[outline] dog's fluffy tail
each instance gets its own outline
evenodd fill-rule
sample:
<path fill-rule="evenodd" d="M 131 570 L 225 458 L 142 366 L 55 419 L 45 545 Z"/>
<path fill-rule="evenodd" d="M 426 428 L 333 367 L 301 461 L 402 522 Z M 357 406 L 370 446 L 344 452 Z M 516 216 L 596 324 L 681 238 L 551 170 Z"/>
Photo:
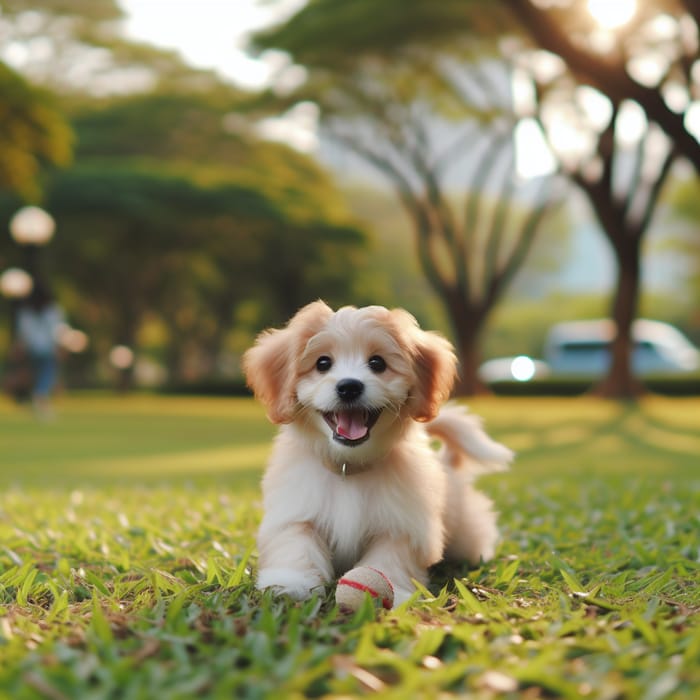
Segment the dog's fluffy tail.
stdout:
<path fill-rule="evenodd" d="M 472 479 L 481 474 L 506 470 L 515 454 L 503 445 L 492 440 L 485 432 L 478 417 L 470 413 L 463 407 L 456 404 L 449 404 L 443 408 L 435 419 L 426 424 L 429 434 L 442 442 L 441 456 L 444 462 L 454 468 L 463 468 Z"/>

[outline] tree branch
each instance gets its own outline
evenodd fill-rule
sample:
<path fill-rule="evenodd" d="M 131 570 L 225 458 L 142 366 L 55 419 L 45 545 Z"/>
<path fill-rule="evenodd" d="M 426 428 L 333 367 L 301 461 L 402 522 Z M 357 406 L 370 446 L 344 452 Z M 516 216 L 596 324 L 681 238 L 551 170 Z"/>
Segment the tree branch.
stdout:
<path fill-rule="evenodd" d="M 423 121 L 412 120 L 409 124 L 412 144 L 404 144 L 404 150 L 423 185 L 428 208 L 434 220 L 431 229 L 431 243 L 433 247 L 439 240 L 451 254 L 447 258 L 431 248 L 430 259 L 437 270 L 440 266 L 445 272 L 446 264 L 450 266 L 448 271 L 441 275 L 444 285 L 454 284 L 461 295 L 468 295 L 468 284 L 469 272 L 466 266 L 465 256 L 461 254 L 464 235 L 455 221 L 451 207 L 445 197 L 435 168 L 428 163 L 430 145 Z M 426 250 L 421 255 L 426 256 Z"/>
<path fill-rule="evenodd" d="M 700 174 L 700 142 L 685 127 L 683 114 L 676 113 L 669 109 L 659 91 L 639 84 L 628 75 L 624 64 L 618 60 L 610 60 L 602 55 L 587 51 L 574 43 L 561 25 L 556 22 L 548 11 L 540 8 L 530 0 L 509 0 L 507 5 L 541 47 L 560 56 L 574 73 L 582 77 L 594 87 L 598 88 L 614 102 L 629 99 L 637 101 L 646 112 L 649 121 L 655 121 L 677 145 L 680 151 L 689 158 L 698 174 Z M 697 8 L 697 0 L 683 0 L 693 16 Z"/>
<path fill-rule="evenodd" d="M 554 208 L 560 205 L 564 199 L 560 197 L 553 197 L 550 191 L 553 177 L 542 179 L 536 199 L 538 203 L 532 209 L 524 221 L 513 247 L 503 266 L 498 273 L 493 275 L 487 287 L 487 293 L 485 299 L 486 304 L 493 305 L 511 281 L 522 265 L 531 248 L 535 237 L 545 216 Z"/>
<path fill-rule="evenodd" d="M 463 133 L 456 138 L 440 153 L 434 158 L 434 168 L 436 173 L 441 173 L 448 169 L 451 164 L 462 155 L 462 150 L 470 144 L 473 144 L 478 127 L 476 123 L 472 122 L 468 124 Z"/>
<path fill-rule="evenodd" d="M 431 239 L 435 229 L 434 221 L 436 214 L 428 202 L 414 190 L 410 182 L 396 165 L 387 156 L 347 135 L 337 132 L 331 132 L 332 137 L 341 143 L 385 174 L 393 184 L 403 206 L 413 221 L 416 234 L 416 240 L 419 260 L 428 281 L 438 293 L 444 295 L 450 288 L 449 282 L 440 273 L 431 243 Z"/>
<path fill-rule="evenodd" d="M 509 167 L 504 170 L 499 194 L 487 236 L 487 241 L 484 259 L 484 269 L 482 285 L 484 289 L 489 289 L 494 278 L 498 276 L 498 261 L 509 212 L 514 204 L 512 197 L 515 182 L 513 173 L 514 159 L 513 149 L 509 149 Z"/>
<path fill-rule="evenodd" d="M 657 204 L 658 199 L 678 154 L 675 148 L 671 146 L 663 161 L 662 165 L 656 178 L 652 184 L 641 216 L 634 228 L 634 234 L 639 240 L 643 236 L 649 225 Z"/>

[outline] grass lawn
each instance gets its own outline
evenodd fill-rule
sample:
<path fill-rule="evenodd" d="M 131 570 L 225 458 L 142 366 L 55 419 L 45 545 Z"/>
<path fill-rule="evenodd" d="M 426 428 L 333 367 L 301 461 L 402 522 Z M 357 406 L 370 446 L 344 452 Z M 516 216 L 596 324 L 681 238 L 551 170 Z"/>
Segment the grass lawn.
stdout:
<path fill-rule="evenodd" d="M 476 570 L 437 566 L 429 589 L 418 591 L 413 602 L 394 611 L 375 611 L 369 604 L 351 616 L 339 614 L 331 595 L 299 604 L 255 592 L 252 582 L 256 564 L 254 535 L 260 516 L 258 482 L 273 433 L 260 408 L 248 399 L 67 396 L 59 400 L 57 421 L 40 425 L 28 412 L 0 399 L 0 698 L 96 699 L 245 698 L 376 695 L 397 698 L 641 698 L 700 698 L 700 399 L 652 399 L 635 408 L 588 399 L 479 399 L 471 407 L 485 417 L 488 430 L 519 453 L 512 472 L 481 480 L 501 511 L 503 541 L 495 560 Z"/>

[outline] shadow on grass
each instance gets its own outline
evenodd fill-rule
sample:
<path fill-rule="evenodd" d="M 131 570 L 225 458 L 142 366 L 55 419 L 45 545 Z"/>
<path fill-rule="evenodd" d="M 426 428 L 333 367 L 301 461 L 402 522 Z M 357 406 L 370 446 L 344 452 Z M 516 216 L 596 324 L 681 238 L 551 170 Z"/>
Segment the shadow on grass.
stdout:
<path fill-rule="evenodd" d="M 159 397 L 87 397 L 62 398 L 56 422 L 39 425 L 28 411 L 0 401 L 0 484 L 50 485 L 90 483 L 151 484 L 166 481 L 204 481 L 225 484 L 227 488 L 256 488 L 276 430 L 267 420 L 261 407 L 250 399 Z M 653 397 L 635 406 L 593 399 L 502 398 L 473 401 L 473 412 L 485 416 L 487 430 L 518 453 L 516 462 L 507 480 L 554 478 L 568 473 L 685 475 L 695 478 L 700 447 L 700 399 L 660 399 Z"/>
<path fill-rule="evenodd" d="M 697 472 L 697 460 L 700 453 L 700 400 L 652 400 L 636 405 L 575 398 L 567 403 L 558 400 L 548 403 L 534 400 L 523 406 L 535 414 L 525 413 L 515 421 L 511 415 L 499 420 L 497 414 L 490 424 L 497 428 L 498 437 L 517 452 L 516 471 L 521 464 L 540 472 L 537 465 L 539 460 L 550 473 L 557 463 L 567 471 L 580 469 L 602 473 L 650 473 L 687 472 L 695 476 Z M 547 416 L 537 416 L 538 407 L 544 407 Z"/>

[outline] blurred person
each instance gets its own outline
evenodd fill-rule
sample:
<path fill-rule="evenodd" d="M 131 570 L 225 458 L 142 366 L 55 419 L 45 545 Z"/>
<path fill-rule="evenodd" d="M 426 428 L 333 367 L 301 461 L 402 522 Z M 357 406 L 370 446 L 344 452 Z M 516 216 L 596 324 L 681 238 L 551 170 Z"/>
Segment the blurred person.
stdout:
<path fill-rule="evenodd" d="M 20 303 L 17 313 L 16 340 L 26 353 L 31 364 L 32 372 L 32 403 L 38 417 L 49 418 L 52 414 L 50 399 L 58 378 L 58 365 L 59 355 L 58 338 L 65 321 L 63 310 L 55 301 L 48 287 L 37 279 L 29 296 Z"/>
<path fill-rule="evenodd" d="M 18 304 L 17 300 L 13 299 L 10 302 L 11 334 L 9 348 L 5 359 L 2 383 L 2 390 L 16 402 L 21 403 L 29 399 L 31 395 L 32 381 L 32 373 L 25 348 L 16 341 L 16 323 Z"/>

